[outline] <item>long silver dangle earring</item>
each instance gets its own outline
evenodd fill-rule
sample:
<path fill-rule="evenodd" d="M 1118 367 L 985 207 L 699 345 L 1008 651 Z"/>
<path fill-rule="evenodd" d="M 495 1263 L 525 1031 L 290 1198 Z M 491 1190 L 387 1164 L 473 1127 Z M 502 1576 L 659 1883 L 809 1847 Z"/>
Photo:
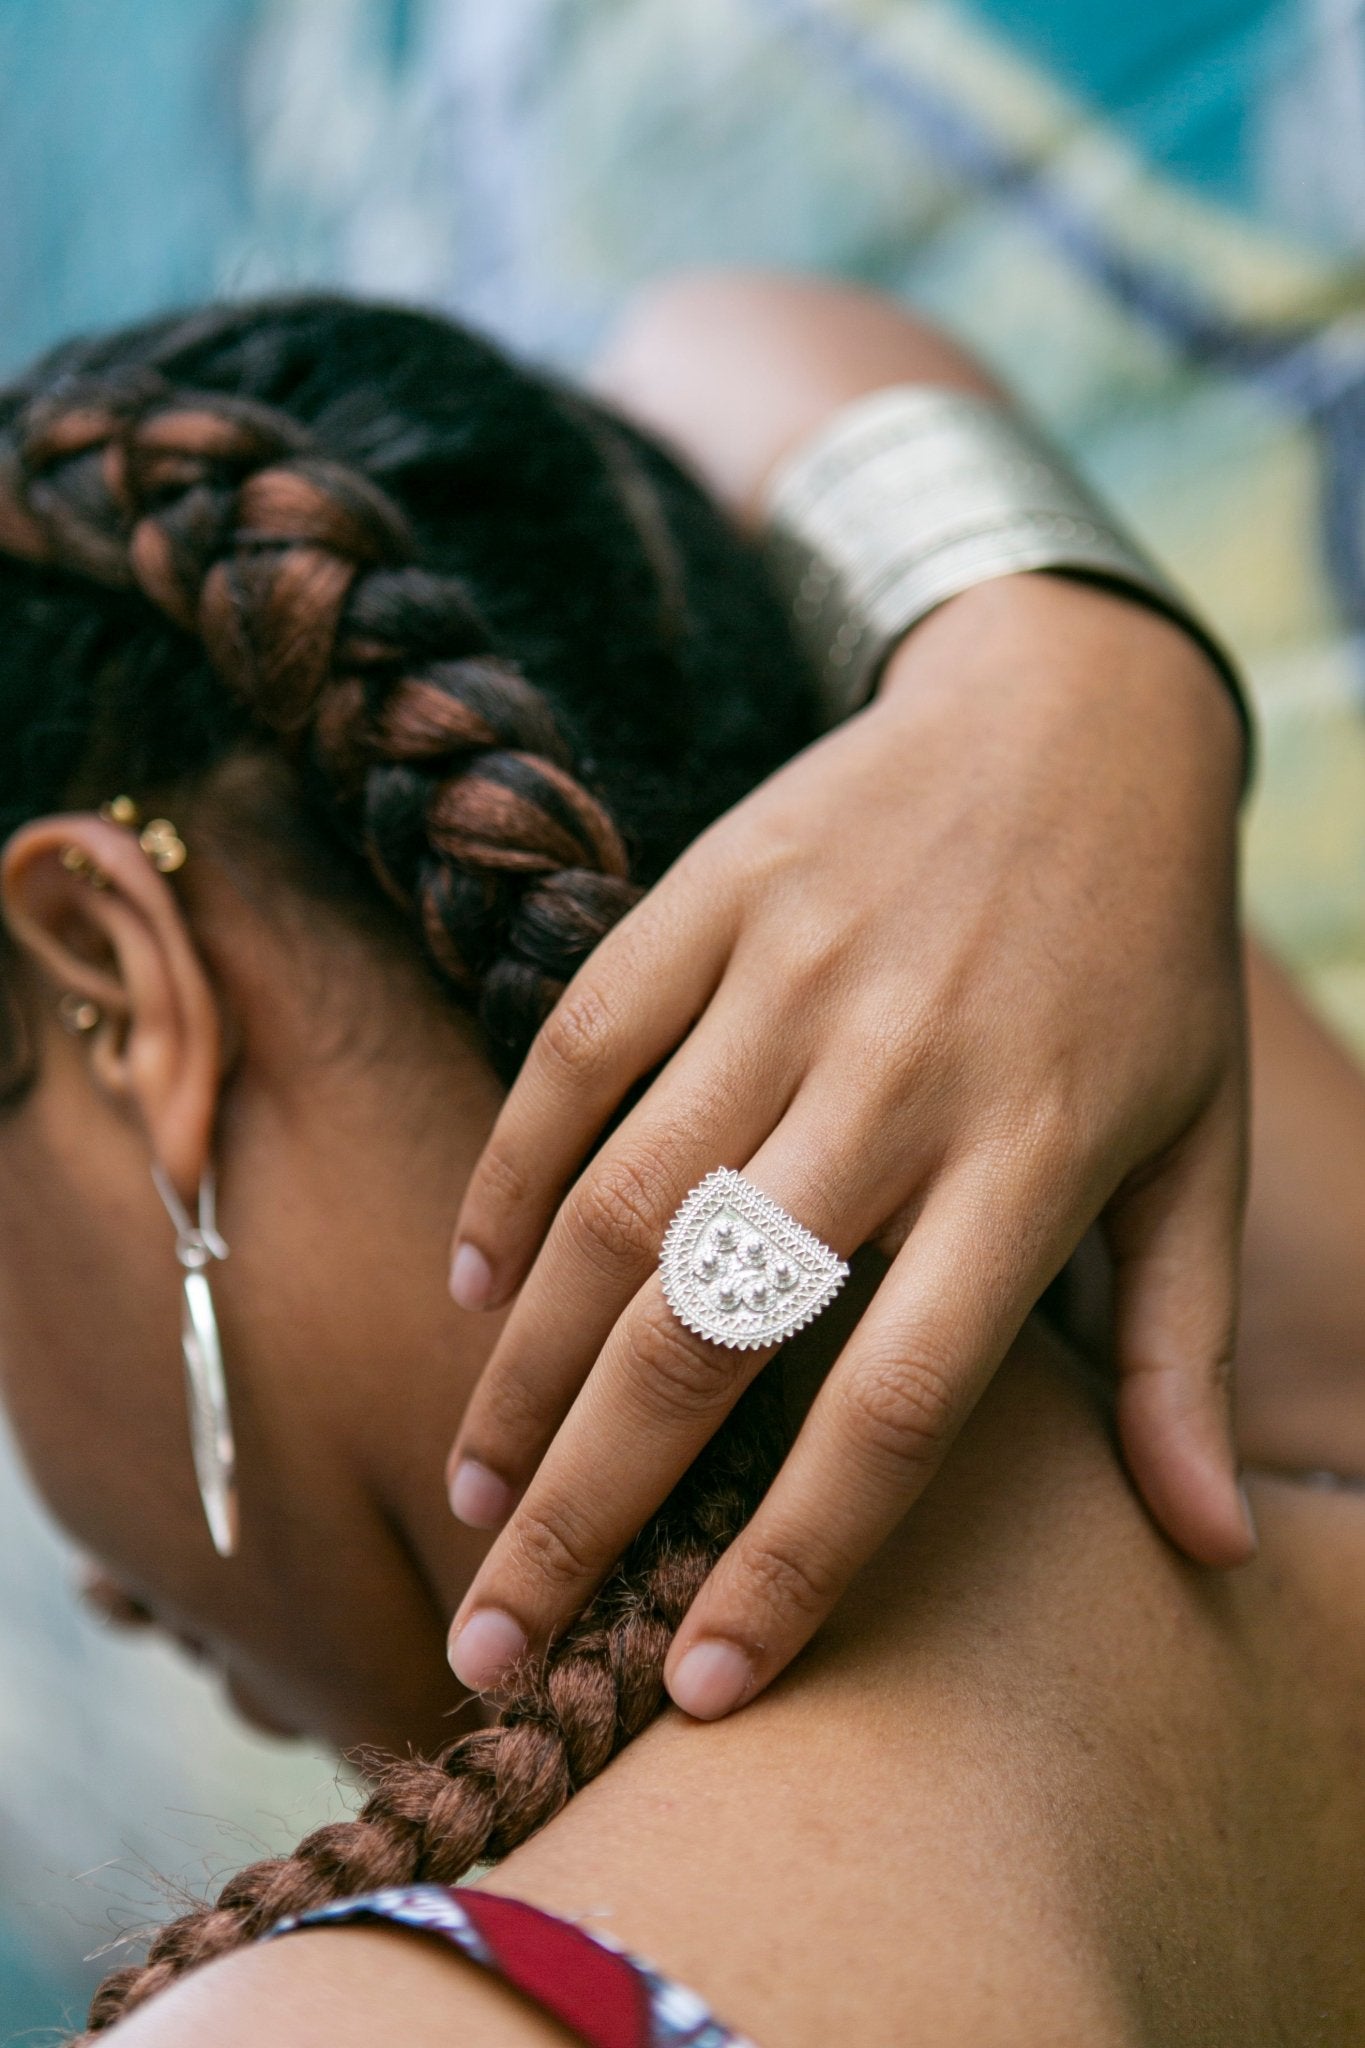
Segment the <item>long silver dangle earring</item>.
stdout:
<path fill-rule="evenodd" d="M 194 1468 L 208 1526 L 218 1555 L 227 1559 L 235 1554 L 238 1541 L 238 1511 L 235 1448 L 217 1319 L 207 1271 L 210 1262 L 226 1260 L 230 1252 L 216 1224 L 216 1177 L 211 1165 L 200 1180 L 197 1221 L 192 1218 L 162 1167 L 153 1164 L 152 1179 L 176 1230 L 176 1256 L 183 1270 L 181 1334 Z"/>

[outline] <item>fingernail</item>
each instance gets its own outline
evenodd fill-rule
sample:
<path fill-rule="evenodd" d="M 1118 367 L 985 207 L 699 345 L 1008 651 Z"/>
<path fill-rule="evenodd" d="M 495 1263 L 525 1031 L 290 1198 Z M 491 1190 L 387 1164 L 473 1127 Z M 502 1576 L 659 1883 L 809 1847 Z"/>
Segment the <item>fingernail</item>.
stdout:
<path fill-rule="evenodd" d="M 527 1637 L 519 1624 L 506 1612 L 493 1608 L 477 1609 L 462 1627 L 449 1648 L 449 1660 L 455 1676 L 473 1692 L 488 1691 L 527 1650 Z"/>
<path fill-rule="evenodd" d="M 733 1644 L 719 1641 L 703 1641 L 690 1648 L 683 1657 L 669 1686 L 669 1691 L 674 1703 L 686 1713 L 699 1720 L 710 1721 L 724 1717 L 740 1704 L 752 1686 L 755 1674 L 747 1655 Z"/>
<path fill-rule="evenodd" d="M 474 1530 L 491 1530 L 501 1527 L 511 1514 L 515 1501 L 514 1490 L 499 1475 L 477 1460 L 465 1459 L 458 1464 L 449 1487 L 449 1503 L 455 1518 Z"/>
<path fill-rule="evenodd" d="M 485 1256 L 471 1243 L 462 1241 L 454 1249 L 449 1278 L 449 1291 L 457 1306 L 468 1311 L 478 1311 L 487 1306 L 492 1296 L 493 1278 L 491 1267 Z"/>
<path fill-rule="evenodd" d="M 1250 1542 L 1254 1551 L 1259 1551 L 1259 1533 L 1246 1482 L 1239 1482 L 1238 1490 Z"/>

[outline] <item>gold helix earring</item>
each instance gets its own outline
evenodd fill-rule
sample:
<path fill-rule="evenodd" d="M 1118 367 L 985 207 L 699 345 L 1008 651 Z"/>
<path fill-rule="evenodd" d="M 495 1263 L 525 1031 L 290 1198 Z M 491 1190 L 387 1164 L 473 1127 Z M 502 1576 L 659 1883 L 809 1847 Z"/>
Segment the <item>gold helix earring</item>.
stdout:
<path fill-rule="evenodd" d="M 235 1445 L 216 1313 L 207 1267 L 228 1257 L 230 1251 L 216 1225 L 216 1176 L 209 1166 L 199 1182 L 197 1215 L 191 1216 L 162 1167 L 154 1163 L 151 1176 L 175 1230 L 182 1285 L 181 1338 L 189 1412 L 192 1458 L 202 1505 L 214 1546 L 221 1558 L 233 1557 L 239 1540 Z M 101 819 L 136 833 L 140 848 L 154 868 L 163 875 L 175 874 L 185 865 L 189 852 L 174 823 L 161 816 L 144 823 L 135 800 L 121 794 L 100 807 Z M 103 1019 L 98 1004 L 69 991 L 57 1005 L 62 1024 L 76 1036 L 94 1030 Z M 109 878 L 79 846 L 63 846 L 58 857 L 67 872 L 85 877 L 93 889 L 109 888 Z"/>
<path fill-rule="evenodd" d="M 154 818 L 144 824 L 137 805 L 129 796 L 121 795 L 100 807 L 100 816 L 105 820 L 136 832 L 142 850 L 156 869 L 163 874 L 174 873 L 184 866 L 188 856 L 186 846 L 175 825 L 164 817 Z"/>
<path fill-rule="evenodd" d="M 139 808 L 132 798 L 122 794 L 100 806 L 99 815 L 105 821 L 135 832 L 141 849 L 157 872 L 168 875 L 179 871 L 187 861 L 189 851 L 177 828 L 169 819 L 158 817 L 144 823 Z M 60 849 L 59 858 L 64 870 L 87 880 L 92 888 L 101 890 L 109 888 L 109 878 L 79 845 L 69 844 Z"/>
<path fill-rule="evenodd" d="M 84 878 L 93 889 L 102 890 L 109 888 L 109 877 L 90 858 L 83 849 L 73 844 L 68 844 L 60 850 L 59 858 L 62 866 L 67 872 Z"/>

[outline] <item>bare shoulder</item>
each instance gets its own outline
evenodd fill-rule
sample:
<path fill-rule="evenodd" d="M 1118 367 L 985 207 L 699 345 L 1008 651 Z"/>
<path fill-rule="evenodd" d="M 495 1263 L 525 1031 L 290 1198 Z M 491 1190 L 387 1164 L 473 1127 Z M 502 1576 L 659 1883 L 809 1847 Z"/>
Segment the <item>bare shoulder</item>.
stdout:
<path fill-rule="evenodd" d="M 240 1951 L 188 1977 L 109 2033 L 110 2048 L 181 2048 L 191 2040 L 200 2048 L 372 2048 L 377 2041 L 401 2041 L 405 2048 L 449 2048 L 454 2041 L 477 2041 L 481 2048 L 571 2048 L 573 2036 L 450 1947 L 410 1934 L 379 1928 L 340 1928 L 307 1932 Z"/>

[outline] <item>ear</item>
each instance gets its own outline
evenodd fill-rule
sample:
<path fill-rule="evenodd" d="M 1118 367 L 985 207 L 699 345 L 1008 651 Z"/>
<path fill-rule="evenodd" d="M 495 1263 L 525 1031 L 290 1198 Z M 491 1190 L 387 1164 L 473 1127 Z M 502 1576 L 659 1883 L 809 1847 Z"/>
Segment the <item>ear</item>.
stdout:
<path fill-rule="evenodd" d="M 221 1022 L 213 988 L 174 889 L 146 856 L 135 834 L 92 813 L 37 820 L 11 837 L 0 860 L 0 898 L 9 932 L 59 996 L 67 992 L 94 1001 L 102 1020 L 86 1043 L 93 1082 L 106 1096 L 140 1123 L 151 1151 L 190 1207 L 210 1154 L 222 1064 Z"/>

